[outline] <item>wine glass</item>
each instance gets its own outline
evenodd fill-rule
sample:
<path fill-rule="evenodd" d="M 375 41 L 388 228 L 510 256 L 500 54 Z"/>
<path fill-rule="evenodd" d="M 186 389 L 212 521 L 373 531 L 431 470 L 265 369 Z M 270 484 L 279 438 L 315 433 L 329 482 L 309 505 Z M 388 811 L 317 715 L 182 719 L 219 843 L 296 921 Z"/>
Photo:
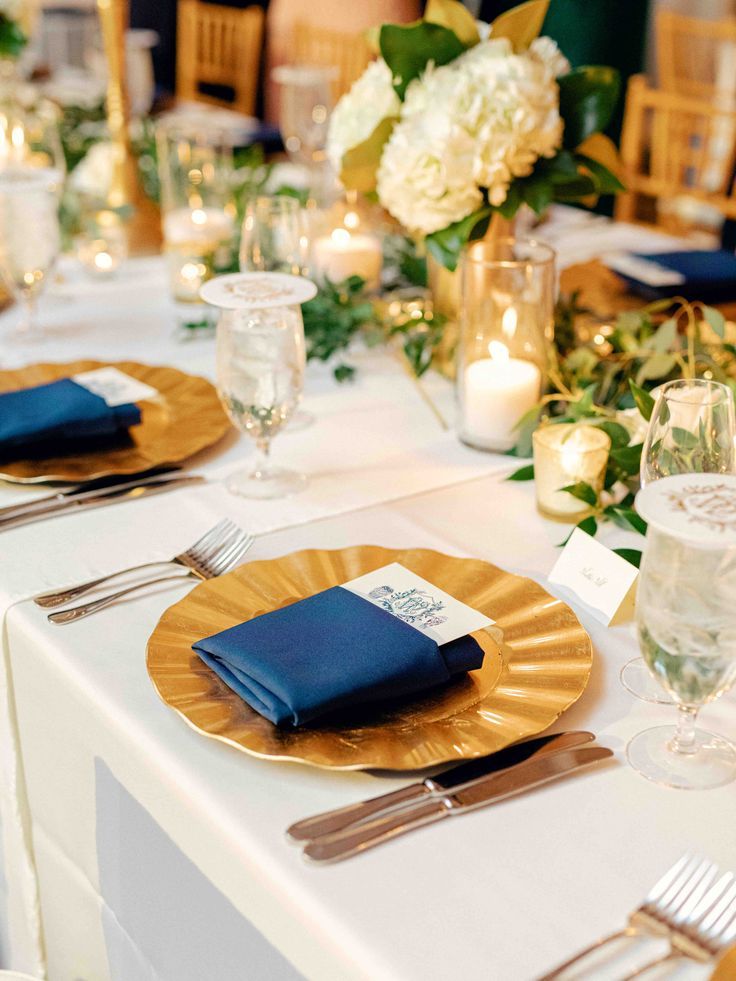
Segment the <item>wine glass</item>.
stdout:
<path fill-rule="evenodd" d="M 270 499 L 295 493 L 306 487 L 307 479 L 303 474 L 275 467 L 270 462 L 271 441 L 285 426 L 295 411 L 301 398 L 305 363 L 303 326 L 300 303 L 314 296 L 317 287 L 305 278 L 275 273 L 243 273 L 219 277 L 204 285 L 201 295 L 205 301 L 222 308 L 217 326 L 216 357 L 217 391 L 229 418 L 238 429 L 255 439 L 257 453 L 253 469 L 232 474 L 225 483 L 231 492 L 250 498 Z"/>
<path fill-rule="evenodd" d="M 734 444 L 736 429 L 733 394 L 728 386 L 706 379 L 681 380 L 666 383 L 659 388 L 642 451 L 640 477 L 642 487 L 667 476 L 692 473 L 733 473 L 736 469 L 736 456 Z M 634 658 L 625 665 L 621 673 L 621 681 L 632 694 L 646 701 L 670 704 L 670 699 L 652 679 L 642 658 Z"/>
<path fill-rule="evenodd" d="M 21 333 L 30 339 L 35 337 L 35 311 L 38 298 L 47 284 L 60 250 L 61 237 L 58 211 L 59 171 L 49 168 L 18 166 L 0 169 L 0 273 L 12 293 L 22 306 Z"/>
<path fill-rule="evenodd" d="M 304 273 L 307 264 L 309 243 L 304 212 L 296 198 L 282 195 L 260 196 L 248 203 L 243 220 L 240 253 L 240 271 L 282 272 L 297 275 Z M 313 424 L 314 414 L 298 408 L 289 423 L 289 431 L 297 431 Z"/>
<path fill-rule="evenodd" d="M 259 196 L 247 204 L 242 227 L 240 254 L 240 271 L 282 272 L 297 275 L 302 274 L 306 266 L 306 257 L 308 241 L 302 209 L 297 199 L 286 195 Z"/>
<path fill-rule="evenodd" d="M 637 508 L 649 523 L 637 594 L 637 624 L 640 647 L 650 675 L 668 692 L 680 712 L 677 726 L 659 726 L 636 735 L 627 746 L 627 755 L 631 765 L 650 780 L 676 788 L 696 789 L 720 786 L 736 778 L 736 750 L 726 739 L 696 728 L 697 710 L 729 689 L 736 679 L 736 476 L 704 474 L 668 477 L 644 489 L 637 498 Z"/>

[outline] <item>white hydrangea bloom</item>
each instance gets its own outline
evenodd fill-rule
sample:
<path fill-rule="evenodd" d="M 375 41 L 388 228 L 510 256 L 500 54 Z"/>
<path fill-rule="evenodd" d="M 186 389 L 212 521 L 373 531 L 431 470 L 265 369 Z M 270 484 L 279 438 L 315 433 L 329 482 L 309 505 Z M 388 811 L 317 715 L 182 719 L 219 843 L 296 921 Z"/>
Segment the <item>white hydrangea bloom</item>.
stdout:
<path fill-rule="evenodd" d="M 446 66 L 436 68 L 430 64 L 423 75 L 409 85 L 400 120 L 386 146 L 378 172 L 378 198 L 391 214 L 412 230 L 429 234 L 467 216 L 482 202 L 481 188 L 487 188 L 490 203 L 497 206 L 504 202 L 512 178 L 529 176 L 539 156 L 552 157 L 561 144 L 563 124 L 559 112 L 559 93 L 555 80 L 560 63 L 556 47 L 542 46 L 536 52 L 514 55 L 510 42 L 501 38 L 482 42 Z"/>
<path fill-rule="evenodd" d="M 543 36 L 535 39 L 530 45 L 529 54 L 539 60 L 548 68 L 556 79 L 569 73 L 571 69 L 571 64 L 560 50 L 556 42 L 550 37 Z"/>
<path fill-rule="evenodd" d="M 111 142 L 105 141 L 93 145 L 72 172 L 69 183 L 76 192 L 97 200 L 105 200 L 108 196 L 111 184 L 116 153 L 116 149 Z"/>
<path fill-rule="evenodd" d="M 398 117 L 401 107 L 401 103 L 393 87 L 390 69 L 382 58 L 370 63 L 363 74 L 337 104 L 330 118 L 327 143 L 327 155 L 338 173 L 344 153 L 366 140 L 385 117 Z"/>

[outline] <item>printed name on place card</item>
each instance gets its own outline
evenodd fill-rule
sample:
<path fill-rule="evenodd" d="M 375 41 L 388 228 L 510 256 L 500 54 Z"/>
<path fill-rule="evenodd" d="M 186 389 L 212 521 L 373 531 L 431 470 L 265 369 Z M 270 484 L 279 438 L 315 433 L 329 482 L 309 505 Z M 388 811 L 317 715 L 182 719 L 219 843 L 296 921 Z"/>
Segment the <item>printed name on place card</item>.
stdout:
<path fill-rule="evenodd" d="M 561 585 L 570 590 L 591 609 L 592 614 L 600 621 L 606 625 L 625 620 L 632 615 L 638 571 L 632 564 L 576 527 L 564 548 L 549 577 L 550 583 Z"/>

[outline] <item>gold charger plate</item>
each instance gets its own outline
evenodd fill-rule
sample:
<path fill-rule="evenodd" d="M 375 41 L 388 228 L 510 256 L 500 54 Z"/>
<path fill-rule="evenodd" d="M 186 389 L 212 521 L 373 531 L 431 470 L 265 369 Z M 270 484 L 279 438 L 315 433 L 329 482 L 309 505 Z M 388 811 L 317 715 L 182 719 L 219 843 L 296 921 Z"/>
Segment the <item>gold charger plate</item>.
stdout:
<path fill-rule="evenodd" d="M 324 768 L 412 770 L 487 754 L 546 729 L 581 695 L 588 681 L 592 660 L 591 640 L 570 608 L 532 581 L 503 571 L 483 561 L 451 557 L 425 549 L 395 550 L 372 546 L 356 546 L 335 551 L 307 550 L 271 560 L 250 562 L 222 577 L 202 583 L 165 612 L 147 643 L 148 673 L 161 698 L 198 731 L 258 757 L 301 762 Z M 485 650 L 484 667 L 424 696 L 351 711 L 349 719 L 295 729 L 278 728 L 250 708 L 213 673 L 190 648 L 194 642 L 240 622 L 372 571 L 396 561 L 496 621 L 497 626 L 473 635 Z"/>
<path fill-rule="evenodd" d="M 230 427 L 214 387 L 205 379 L 166 366 L 150 366 L 134 362 L 105 362 L 82 360 L 64 364 L 37 364 L 14 370 L 0 371 L 0 393 L 52 382 L 82 372 L 110 365 L 156 389 L 160 397 L 139 403 L 142 414 L 141 424 L 130 428 L 130 437 L 112 446 L 54 457 L 0 462 L 0 479 L 16 482 L 83 481 L 110 475 L 125 475 L 180 462 L 219 441 Z"/>

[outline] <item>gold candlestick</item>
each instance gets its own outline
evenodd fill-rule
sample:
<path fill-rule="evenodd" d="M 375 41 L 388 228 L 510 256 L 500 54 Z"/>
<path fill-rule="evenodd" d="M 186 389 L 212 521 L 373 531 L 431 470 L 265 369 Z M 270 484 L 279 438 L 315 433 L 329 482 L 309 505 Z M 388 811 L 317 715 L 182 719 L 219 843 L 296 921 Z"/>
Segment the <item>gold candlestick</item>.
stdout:
<path fill-rule="evenodd" d="M 128 0 L 97 0 L 109 76 L 107 91 L 107 117 L 111 140 L 115 150 L 112 176 L 108 201 L 109 207 L 117 209 L 130 205 L 134 211 L 126 223 L 129 253 L 134 254 L 159 252 L 161 241 L 160 218 L 157 206 L 143 192 L 138 177 L 137 164 L 131 150 L 129 134 L 129 115 L 125 79 L 125 35 L 129 17 Z"/>

